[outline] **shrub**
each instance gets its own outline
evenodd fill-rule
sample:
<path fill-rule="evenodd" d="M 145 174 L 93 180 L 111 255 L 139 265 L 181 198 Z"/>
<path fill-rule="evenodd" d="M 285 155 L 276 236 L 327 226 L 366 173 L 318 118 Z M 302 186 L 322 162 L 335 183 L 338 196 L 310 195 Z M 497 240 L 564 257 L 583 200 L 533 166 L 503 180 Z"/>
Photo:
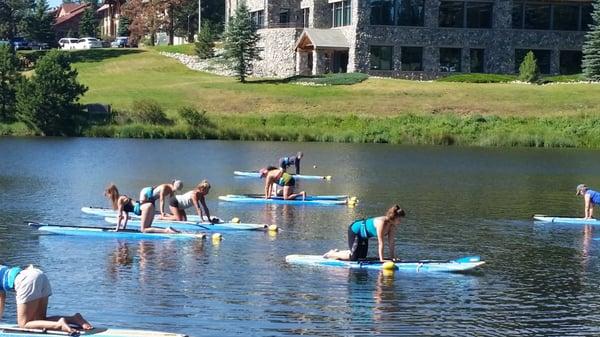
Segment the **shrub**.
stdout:
<path fill-rule="evenodd" d="M 181 119 L 185 121 L 189 125 L 196 128 L 201 127 L 211 127 L 213 126 L 209 119 L 206 115 L 206 110 L 199 111 L 195 108 L 191 106 L 184 106 L 178 109 L 178 114 Z"/>
<path fill-rule="evenodd" d="M 198 57 L 202 59 L 208 59 L 214 57 L 215 53 L 216 30 L 210 22 L 205 22 L 202 26 L 198 36 L 198 42 L 195 43 L 195 50 Z"/>
<path fill-rule="evenodd" d="M 133 100 L 132 106 L 132 110 L 130 114 L 130 117 L 133 122 L 144 124 L 154 124 L 152 125 L 168 124 L 166 125 L 172 124 L 172 121 L 168 119 L 162 107 L 156 100 L 151 99 Z"/>
<path fill-rule="evenodd" d="M 470 74 L 461 74 L 451 75 L 437 79 L 437 81 L 442 82 L 451 82 L 474 83 L 505 83 L 513 81 L 517 78 L 513 75 L 489 74 L 479 73 L 472 73 Z"/>
<path fill-rule="evenodd" d="M 363 73 L 336 73 L 332 74 L 328 74 L 316 76 L 303 76 L 291 78 L 289 82 L 296 83 L 308 83 L 320 85 L 349 85 L 356 84 L 368 79 L 368 75 Z"/>
<path fill-rule="evenodd" d="M 529 51 L 520 65 L 519 70 L 519 75 L 518 79 L 525 82 L 534 83 L 538 82 L 540 79 L 540 73 L 539 68 L 537 64 L 537 61 L 532 51 Z"/>

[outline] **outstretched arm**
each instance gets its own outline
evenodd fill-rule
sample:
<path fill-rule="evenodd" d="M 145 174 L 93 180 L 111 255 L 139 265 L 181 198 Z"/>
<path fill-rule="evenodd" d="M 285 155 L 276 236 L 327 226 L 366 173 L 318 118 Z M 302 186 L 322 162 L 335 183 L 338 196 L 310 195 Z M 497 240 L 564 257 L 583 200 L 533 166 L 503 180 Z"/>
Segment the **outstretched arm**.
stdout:
<path fill-rule="evenodd" d="M 4 291 L 0 290 L 0 320 L 3 316 L 3 314 L 5 306 L 6 294 Z"/>
<path fill-rule="evenodd" d="M 296 170 L 296 174 L 299 175 L 300 173 L 300 158 L 296 158 L 295 165 Z"/>
<path fill-rule="evenodd" d="M 384 256 L 384 241 L 383 239 L 384 233 L 382 229 L 383 226 L 377 226 L 376 230 L 377 230 L 378 247 L 378 251 L 379 259 L 381 262 L 385 261 Z"/>
<path fill-rule="evenodd" d="M 198 193 L 194 193 L 192 196 L 192 202 L 197 214 L 200 218 L 200 222 L 204 221 L 203 220 L 203 215 L 202 211 L 199 206 L 199 202 Z"/>
<path fill-rule="evenodd" d="M 394 226 L 392 225 L 389 229 L 387 233 L 388 243 L 388 248 L 390 253 L 390 257 L 392 260 L 395 259 L 395 236 L 393 235 L 394 233 Z"/>
<path fill-rule="evenodd" d="M 265 179 L 265 199 L 270 199 L 271 197 L 271 186 L 272 182 L 273 182 L 271 177 L 267 176 Z"/>
<path fill-rule="evenodd" d="M 167 194 L 165 190 L 167 189 L 164 185 L 161 190 L 159 195 L 160 201 L 159 203 L 160 211 L 161 216 L 165 216 L 164 211 L 164 204 L 166 196 L 166 194 Z"/>
<path fill-rule="evenodd" d="M 203 196 L 202 195 L 199 199 L 200 202 L 204 211 L 205 212 L 209 222 L 212 222 L 210 218 L 210 213 L 205 201 L 205 197 Z"/>
<path fill-rule="evenodd" d="M 593 206 L 590 199 L 590 195 L 589 194 L 585 194 L 584 197 L 585 204 L 584 205 L 584 215 L 586 219 L 590 219 L 592 217 L 593 213 Z"/>

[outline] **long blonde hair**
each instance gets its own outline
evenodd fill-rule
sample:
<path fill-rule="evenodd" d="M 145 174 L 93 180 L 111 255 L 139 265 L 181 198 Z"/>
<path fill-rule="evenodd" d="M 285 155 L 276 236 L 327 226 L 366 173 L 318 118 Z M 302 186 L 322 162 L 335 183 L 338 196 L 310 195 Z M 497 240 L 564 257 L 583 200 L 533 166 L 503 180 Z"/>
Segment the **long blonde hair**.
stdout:
<path fill-rule="evenodd" d="M 206 180 L 204 180 L 196 186 L 196 190 L 200 191 L 201 192 L 207 192 L 211 187 L 210 183 Z"/>
<path fill-rule="evenodd" d="M 111 183 L 105 190 L 104 194 L 111 202 L 113 209 L 116 210 L 118 209 L 118 202 L 120 195 L 118 189 L 114 183 Z"/>
<path fill-rule="evenodd" d="M 391 224 L 393 221 L 406 215 L 405 211 L 398 205 L 396 204 L 387 210 L 387 211 L 384 218 L 384 223 L 387 225 Z"/>

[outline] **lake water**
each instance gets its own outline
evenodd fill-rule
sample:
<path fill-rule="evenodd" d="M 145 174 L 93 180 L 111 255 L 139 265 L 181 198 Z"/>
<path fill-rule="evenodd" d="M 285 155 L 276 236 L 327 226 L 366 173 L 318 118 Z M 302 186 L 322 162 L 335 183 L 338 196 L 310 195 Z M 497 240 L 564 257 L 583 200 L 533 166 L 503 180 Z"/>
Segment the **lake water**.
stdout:
<path fill-rule="evenodd" d="M 600 334 L 599 243 L 600 231 L 586 226 L 533 224 L 531 214 L 582 215 L 582 200 L 574 196 L 577 183 L 600 186 L 598 152 L 575 150 L 501 149 L 340 144 L 150 140 L 1 138 L 0 143 L 0 210 L 0 263 L 18 265 L 36 264 L 46 271 L 52 283 L 54 295 L 50 299 L 49 313 L 81 312 L 96 325 L 184 332 L 192 336 L 285 336 L 292 335 L 329 336 L 396 335 L 445 336 L 587 336 Z M 137 196 L 141 188 L 179 177 L 188 188 L 205 178 L 214 185 L 207 201 L 212 213 L 226 219 L 238 216 L 243 222 L 275 223 L 282 229 L 276 236 L 261 232 L 224 234 L 223 242 L 126 241 L 42 235 L 22 224 L 24 220 L 73 225 L 102 225 L 103 219 L 81 215 L 81 206 L 109 206 L 102 194 L 105 186 L 114 181 L 125 194 Z M 283 261 L 287 254 L 320 254 L 332 248 L 346 248 L 346 226 L 355 218 L 382 214 L 396 202 L 409 213 L 397 233 L 397 251 L 402 258 L 444 259 L 477 254 L 488 262 L 481 270 L 467 275 L 414 273 L 397 273 L 392 276 L 371 272 L 289 266 Z M 360 198 L 357 208 L 243 205 L 218 202 L 218 194 L 261 192 L 261 180 L 233 177 L 232 171 L 256 169 L 299 150 L 305 151 L 302 173 L 332 175 L 332 182 L 302 182 L 300 186 L 311 194 L 348 194 Z M 14 299 L 9 300 L 4 322 L 15 322 Z"/>

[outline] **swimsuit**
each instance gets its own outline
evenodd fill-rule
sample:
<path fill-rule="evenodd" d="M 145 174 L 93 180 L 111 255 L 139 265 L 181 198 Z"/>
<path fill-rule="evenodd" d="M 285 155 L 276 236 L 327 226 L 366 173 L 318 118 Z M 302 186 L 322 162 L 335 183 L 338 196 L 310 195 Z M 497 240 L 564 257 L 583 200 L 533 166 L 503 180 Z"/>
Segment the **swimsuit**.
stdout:
<path fill-rule="evenodd" d="M 600 205 L 600 193 L 596 191 L 589 189 L 586 192 L 586 194 L 590 195 L 590 200 L 593 204 Z"/>
<path fill-rule="evenodd" d="M 355 261 L 366 258 L 368 253 L 368 239 L 372 237 L 377 237 L 377 231 L 374 222 L 374 218 L 369 218 L 356 221 L 348 226 L 348 244 L 350 252 L 350 260 Z"/>
<path fill-rule="evenodd" d="M 136 215 L 140 216 L 141 214 L 141 205 L 139 201 L 137 201 L 134 203 L 131 202 L 133 201 L 130 197 L 129 200 L 124 206 L 123 209 L 124 211 L 129 213 L 130 212 L 134 213 Z"/>
<path fill-rule="evenodd" d="M 171 198 L 169 205 L 173 207 L 175 207 L 181 210 L 183 210 L 189 208 L 193 206 L 193 200 L 192 198 L 196 191 L 190 191 L 182 195 L 177 195 L 173 198 Z"/>
<path fill-rule="evenodd" d="M 276 183 L 280 186 L 295 186 L 295 180 L 293 176 L 285 172 L 283 172 L 280 177 L 280 178 L 276 180 Z"/>

